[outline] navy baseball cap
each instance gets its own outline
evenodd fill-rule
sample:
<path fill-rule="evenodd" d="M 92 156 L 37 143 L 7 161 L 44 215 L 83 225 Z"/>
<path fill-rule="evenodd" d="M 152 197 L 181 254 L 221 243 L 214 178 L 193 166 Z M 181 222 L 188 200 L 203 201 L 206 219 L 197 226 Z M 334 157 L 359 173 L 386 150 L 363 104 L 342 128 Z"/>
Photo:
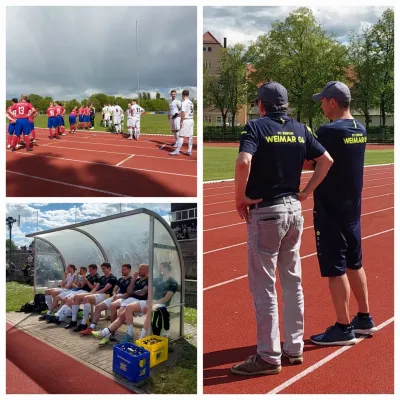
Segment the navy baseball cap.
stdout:
<path fill-rule="evenodd" d="M 337 81 L 329 81 L 325 86 L 321 92 L 313 95 L 312 100 L 318 101 L 324 98 L 330 99 L 331 98 L 338 101 L 347 102 L 351 102 L 351 95 L 350 90 L 347 85 L 341 82 Z"/>
<path fill-rule="evenodd" d="M 288 97 L 286 88 L 277 82 L 267 82 L 262 85 L 258 90 L 256 101 L 260 100 L 264 102 L 272 104 L 278 106 L 288 104 Z"/>

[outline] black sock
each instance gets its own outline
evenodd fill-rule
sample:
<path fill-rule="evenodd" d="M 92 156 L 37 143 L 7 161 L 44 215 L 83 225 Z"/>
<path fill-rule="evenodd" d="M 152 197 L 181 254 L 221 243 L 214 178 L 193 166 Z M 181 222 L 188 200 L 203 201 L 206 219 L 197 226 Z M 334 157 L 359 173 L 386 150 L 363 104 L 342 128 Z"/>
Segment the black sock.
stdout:
<path fill-rule="evenodd" d="M 370 314 L 368 313 L 364 313 L 358 312 L 357 315 L 360 319 L 365 319 L 369 318 Z"/>
<path fill-rule="evenodd" d="M 342 324 L 337 322 L 336 325 L 338 326 L 344 331 L 350 328 L 350 324 Z"/>

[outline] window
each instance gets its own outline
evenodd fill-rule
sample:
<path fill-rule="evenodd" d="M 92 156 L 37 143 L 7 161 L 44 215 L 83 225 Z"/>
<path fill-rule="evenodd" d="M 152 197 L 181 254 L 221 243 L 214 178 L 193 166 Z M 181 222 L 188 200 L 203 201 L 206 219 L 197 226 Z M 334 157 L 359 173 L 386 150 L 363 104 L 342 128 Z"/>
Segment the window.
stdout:
<path fill-rule="evenodd" d="M 204 64 L 204 68 L 207 69 L 211 69 L 211 62 L 205 62 Z"/>
<path fill-rule="evenodd" d="M 177 211 L 176 214 L 176 221 L 180 221 L 182 219 L 181 215 L 181 211 Z"/>
<path fill-rule="evenodd" d="M 188 210 L 183 210 L 182 213 L 182 220 L 188 219 Z"/>
<path fill-rule="evenodd" d="M 211 62 L 208 62 L 208 69 L 211 69 Z"/>
<path fill-rule="evenodd" d="M 171 222 L 175 222 L 186 221 L 192 219 L 197 218 L 197 209 L 188 209 L 190 210 L 185 210 L 173 212 L 170 214 L 170 218 Z"/>
<path fill-rule="evenodd" d="M 206 47 L 203 47 L 203 51 L 206 51 Z"/>
<path fill-rule="evenodd" d="M 189 219 L 195 218 L 195 211 L 196 210 L 193 209 L 189 210 Z"/>
<path fill-rule="evenodd" d="M 208 47 L 208 52 L 211 52 L 212 50 L 212 48 L 210 47 Z"/>
<path fill-rule="evenodd" d="M 216 122 L 218 123 L 222 123 L 222 117 L 221 116 L 217 116 L 216 118 Z"/>

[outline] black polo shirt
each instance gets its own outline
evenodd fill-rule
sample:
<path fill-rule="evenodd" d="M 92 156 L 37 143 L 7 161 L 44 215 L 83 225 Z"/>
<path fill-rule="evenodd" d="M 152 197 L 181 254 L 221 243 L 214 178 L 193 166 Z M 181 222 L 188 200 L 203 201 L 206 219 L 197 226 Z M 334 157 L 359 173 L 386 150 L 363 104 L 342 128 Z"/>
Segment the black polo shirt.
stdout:
<path fill-rule="evenodd" d="M 107 284 L 111 284 L 111 288 L 106 291 L 105 294 L 107 294 L 112 295 L 113 289 L 117 283 L 117 278 L 112 274 L 110 274 L 108 278 L 104 275 L 100 277 L 99 282 L 100 284 L 98 290 L 102 290 Z"/>
<path fill-rule="evenodd" d="M 162 280 L 164 279 L 161 277 L 160 277 L 153 279 L 154 293 L 153 299 L 158 300 L 164 297 L 169 291 L 174 293 L 175 294 L 178 289 L 178 284 L 174 278 L 170 277 L 166 280 Z M 168 308 L 169 305 L 171 300 L 165 304 Z"/>
<path fill-rule="evenodd" d="M 341 119 L 318 128 L 316 134 L 318 141 L 323 145 L 333 158 L 334 162 L 323 182 L 317 187 L 314 193 L 314 206 L 317 212 L 321 206 L 333 218 L 338 218 L 342 221 L 347 222 L 353 222 L 359 219 L 361 214 L 361 197 L 363 185 L 364 160 L 367 138 L 365 127 L 358 121 L 353 119 Z"/>
<path fill-rule="evenodd" d="M 253 155 L 250 173 L 246 189 L 246 196 L 252 199 L 261 198 L 265 200 L 270 200 L 297 194 L 299 190 L 301 174 L 305 159 L 309 160 L 317 158 L 324 154 L 325 150 L 314 137 L 308 127 L 288 117 L 286 113 L 273 113 L 256 120 L 250 120 L 242 132 L 239 151 Z"/>
<path fill-rule="evenodd" d="M 123 294 L 127 293 L 127 291 L 128 287 L 131 282 L 131 277 L 130 275 L 127 279 L 123 277 L 119 278 L 116 284 L 119 287 L 118 292 L 119 294 Z"/>
<path fill-rule="evenodd" d="M 148 285 L 148 278 L 140 279 L 142 278 L 138 278 L 135 280 L 134 287 L 133 291 L 137 291 L 145 289 Z M 142 295 L 134 295 L 134 297 L 140 300 L 147 300 L 148 298 L 148 293 L 146 293 Z"/>
<path fill-rule="evenodd" d="M 99 276 L 97 272 L 96 274 L 92 276 L 93 275 L 88 274 L 86 277 L 88 282 L 95 286 L 95 285 L 99 280 Z M 86 282 L 85 284 L 81 290 L 85 290 L 85 291 L 89 292 L 92 290 Z"/>

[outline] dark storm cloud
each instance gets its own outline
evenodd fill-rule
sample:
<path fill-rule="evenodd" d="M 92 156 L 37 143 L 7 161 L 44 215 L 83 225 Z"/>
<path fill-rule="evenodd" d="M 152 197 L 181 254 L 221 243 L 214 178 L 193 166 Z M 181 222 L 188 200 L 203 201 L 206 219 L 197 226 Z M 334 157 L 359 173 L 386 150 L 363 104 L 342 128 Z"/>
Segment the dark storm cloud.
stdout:
<path fill-rule="evenodd" d="M 259 35 L 267 33 L 271 28 L 272 22 L 277 20 L 282 21 L 293 11 L 299 7 L 275 7 L 204 7 L 204 31 L 210 30 L 218 40 L 222 40 L 223 37 L 227 37 L 230 44 L 237 42 L 248 44 L 251 40 L 255 40 Z M 359 33 L 365 28 L 377 22 L 386 7 L 311 7 L 317 20 L 324 30 L 333 35 L 342 42 L 346 42 L 351 29 Z"/>
<path fill-rule="evenodd" d="M 191 88 L 191 93 L 195 94 L 197 85 L 196 14 L 196 7 L 7 7 L 6 47 L 7 67 L 7 99 L 23 93 L 36 93 L 62 99 L 83 98 L 95 92 L 126 95 L 136 92 L 136 21 L 139 21 L 139 51 L 140 91 L 152 92 L 158 90 L 165 93 L 171 88 Z M 19 21 L 16 29 L 15 21 Z"/>

